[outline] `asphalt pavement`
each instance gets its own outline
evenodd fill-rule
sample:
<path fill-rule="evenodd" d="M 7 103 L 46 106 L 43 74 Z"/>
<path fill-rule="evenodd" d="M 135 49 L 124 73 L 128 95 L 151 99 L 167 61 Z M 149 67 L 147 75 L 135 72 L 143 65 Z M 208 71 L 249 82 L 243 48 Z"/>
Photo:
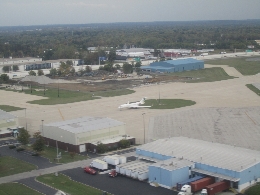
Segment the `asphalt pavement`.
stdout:
<path fill-rule="evenodd" d="M 118 176 L 114 178 L 109 177 L 108 174 L 104 174 L 92 175 L 85 173 L 82 168 L 77 168 L 73 169 L 62 171 L 63 174 L 69 176 L 71 179 L 84 184 L 100 189 L 100 190 L 108 192 L 115 195 L 130 195 L 137 194 L 158 195 L 177 195 L 178 192 L 173 191 L 165 188 L 159 187 L 155 187 L 151 186 L 146 182 L 141 182 L 141 181 L 126 177 L 127 176 Z"/>

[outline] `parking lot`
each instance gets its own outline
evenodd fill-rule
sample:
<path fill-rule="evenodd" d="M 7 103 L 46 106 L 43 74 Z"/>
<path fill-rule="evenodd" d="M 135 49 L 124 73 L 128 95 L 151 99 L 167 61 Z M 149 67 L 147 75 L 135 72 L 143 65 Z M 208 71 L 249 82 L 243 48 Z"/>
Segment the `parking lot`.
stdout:
<path fill-rule="evenodd" d="M 115 195 L 123 195 L 121 194 L 128 195 L 138 194 L 157 195 L 161 194 L 166 195 L 175 195 L 178 193 L 177 192 L 163 188 L 150 186 L 147 182 L 141 182 L 125 176 L 118 176 L 114 178 L 109 177 L 108 174 L 104 174 L 92 175 L 85 173 L 82 168 L 75 168 L 77 169 L 72 169 L 64 171 L 62 173 L 70 177 L 71 177 L 71 179 L 84 184 L 92 186 L 101 190 L 104 191 L 111 193 Z"/>

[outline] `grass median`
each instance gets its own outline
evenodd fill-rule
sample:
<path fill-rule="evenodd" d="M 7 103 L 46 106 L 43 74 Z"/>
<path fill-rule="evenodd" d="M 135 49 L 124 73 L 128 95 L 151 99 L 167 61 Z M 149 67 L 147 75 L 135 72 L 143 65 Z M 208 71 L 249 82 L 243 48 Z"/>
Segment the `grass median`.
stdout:
<path fill-rule="evenodd" d="M 57 89 L 53 89 L 49 88 L 45 90 L 45 94 L 44 96 L 44 91 L 37 91 L 33 90 L 31 94 L 31 90 L 27 90 L 23 91 L 27 94 L 30 94 L 45 97 L 47 97 L 47 99 L 28 101 L 27 103 L 43 105 L 49 105 L 64 104 L 91 100 L 98 99 L 100 95 L 100 97 L 110 97 L 124 95 L 130 94 L 135 92 L 133 90 L 125 89 L 111 90 L 94 92 L 95 96 L 93 96 L 93 92 L 70 91 L 64 90 L 59 90 L 59 98 Z"/>
<path fill-rule="evenodd" d="M 182 107 L 189 106 L 196 104 L 196 102 L 190 100 L 178 99 L 148 99 L 147 101 L 146 99 L 144 106 L 151 106 L 150 110 L 151 109 L 173 109 Z"/>
<path fill-rule="evenodd" d="M 65 193 L 77 195 L 84 195 L 88 194 L 95 195 L 102 195 L 103 193 L 103 191 L 97 189 L 90 186 L 85 185 L 78 182 L 76 182 L 72 180 L 68 177 L 62 174 L 60 174 L 57 176 L 56 176 L 53 174 L 46 174 L 48 175 L 43 175 L 36 178 L 36 180 L 37 180 L 50 186 L 65 192 Z"/>
<path fill-rule="evenodd" d="M 171 73 L 171 74 L 182 77 L 189 77 L 193 78 L 185 82 L 189 83 L 196 83 L 207 82 L 211 82 L 225 80 L 236 78 L 234 77 L 230 76 L 225 72 L 223 68 L 215 67 L 211 68 L 209 68 L 198 70 L 187 71 L 183 72 L 179 72 Z"/>
<path fill-rule="evenodd" d="M 29 188 L 22 184 L 18 183 L 7 183 L 5 184 L 0 184 L 0 194 L 3 195 L 42 195 L 42 193 L 40 193 L 30 188 Z"/>
<path fill-rule="evenodd" d="M 260 57 L 239 57 L 237 58 L 229 58 L 219 59 L 209 60 L 205 60 L 205 64 L 220 65 L 227 65 L 231 67 L 233 67 L 243 75 L 254 75 L 260 73 L 260 60 L 252 60 Z"/>
<path fill-rule="evenodd" d="M 33 165 L 18 159 L 8 156 L 4 156 L 0 157 L 0 177 L 3 177 L 20 173 L 25 172 L 31 171 L 37 169 L 37 166 Z"/>
<path fill-rule="evenodd" d="M 260 95 L 260 90 L 253 85 L 251 84 L 247 84 L 246 86 L 252 91 L 258 95 L 259 97 Z"/>
<path fill-rule="evenodd" d="M 45 146 L 44 149 L 45 150 L 40 153 L 41 156 L 46 158 L 49 159 L 50 162 L 57 163 L 68 163 L 77 161 L 82 160 L 86 160 L 88 157 L 84 155 L 82 155 L 72 152 L 68 152 L 61 149 L 58 149 L 58 153 L 61 153 L 61 158 L 58 160 L 56 159 L 57 155 L 57 148 L 49 146 L 50 147 Z M 26 149 L 27 150 L 33 151 L 32 147 L 31 146 L 27 146 Z"/>
<path fill-rule="evenodd" d="M 24 110 L 24 108 L 17 107 L 13 106 L 5 105 L 0 105 L 0 109 L 7 112 L 15 111 L 20 110 Z"/>

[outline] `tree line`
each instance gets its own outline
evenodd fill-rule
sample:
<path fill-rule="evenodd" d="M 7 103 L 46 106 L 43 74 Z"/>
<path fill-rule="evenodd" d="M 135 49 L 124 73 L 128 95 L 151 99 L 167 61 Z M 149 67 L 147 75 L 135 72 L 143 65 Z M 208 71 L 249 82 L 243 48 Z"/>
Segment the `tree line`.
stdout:
<path fill-rule="evenodd" d="M 143 23 L 96 24 L 91 26 L 79 25 L 43 26 L 41 30 L 34 30 L 26 31 L 24 26 L 19 32 L 18 27 L 14 30 L 0 29 L 0 57 L 40 57 L 44 60 L 61 59 L 85 59 L 87 64 L 98 64 L 98 56 L 107 56 L 106 50 L 112 50 L 124 48 L 137 47 L 159 49 L 175 48 L 192 49 L 204 49 L 208 48 L 229 50 L 242 49 L 247 49 L 247 45 L 252 45 L 258 50 L 260 47 L 255 41 L 260 39 L 260 20 L 239 21 L 185 22 L 165 22 Z M 98 47 L 98 50 L 94 53 L 88 50 L 89 47 Z"/>

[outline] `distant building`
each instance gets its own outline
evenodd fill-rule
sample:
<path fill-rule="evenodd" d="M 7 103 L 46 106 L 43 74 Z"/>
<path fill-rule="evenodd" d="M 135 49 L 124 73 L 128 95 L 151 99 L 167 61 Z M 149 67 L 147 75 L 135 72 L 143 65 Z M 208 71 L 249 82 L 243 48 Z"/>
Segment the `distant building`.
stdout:
<path fill-rule="evenodd" d="M 9 113 L 2 110 L 0 110 L 0 138 L 14 136 L 15 138 L 18 134 L 18 130 L 17 123 L 18 125 L 17 117 Z"/>
<path fill-rule="evenodd" d="M 191 58 L 187 58 L 185 59 L 180 59 L 163 61 L 151 63 L 149 66 L 143 66 L 140 68 L 144 71 L 155 72 L 181 72 L 191 70 L 203 69 L 204 67 L 204 62 L 200 60 L 198 60 Z"/>
<path fill-rule="evenodd" d="M 93 117 L 82 117 L 80 118 L 47 124 L 44 124 L 41 130 L 42 136 L 45 137 L 46 144 L 55 147 L 57 146 L 62 149 L 71 152 L 75 152 L 79 153 L 83 152 L 88 151 L 96 152 L 97 144 L 102 143 L 108 146 L 108 148 L 117 148 L 119 140 L 125 139 L 129 140 L 131 144 L 135 144 L 135 138 L 125 135 L 125 124 L 121 122 L 109 118 Z"/>
<path fill-rule="evenodd" d="M 59 67 L 62 61 L 63 62 L 72 61 L 73 66 L 79 66 L 84 64 L 84 60 L 78 59 L 64 59 L 52 60 L 42 61 L 42 58 L 10 58 L 6 59 L 0 59 L 0 73 L 4 73 L 2 69 L 4 66 L 8 66 L 10 67 L 10 71 L 8 72 L 16 73 L 11 75 L 16 75 L 20 73 L 21 72 L 28 72 L 32 70 L 38 70 L 40 69 L 45 70 L 43 69 L 59 68 Z M 19 69 L 18 71 L 14 72 L 12 71 L 14 65 L 17 65 Z"/>

